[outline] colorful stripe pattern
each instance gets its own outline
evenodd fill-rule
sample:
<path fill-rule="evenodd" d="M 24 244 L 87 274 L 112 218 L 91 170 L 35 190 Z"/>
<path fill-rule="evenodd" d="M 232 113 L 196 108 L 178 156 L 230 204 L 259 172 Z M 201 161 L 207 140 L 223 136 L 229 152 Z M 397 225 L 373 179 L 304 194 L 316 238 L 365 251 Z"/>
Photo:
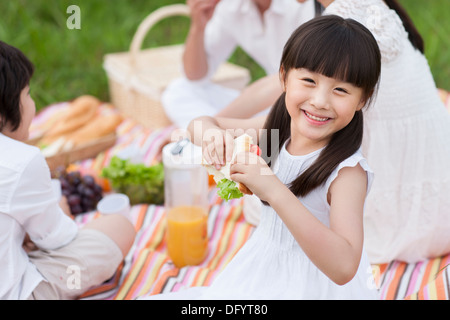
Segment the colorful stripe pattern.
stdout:
<path fill-rule="evenodd" d="M 164 237 L 165 231 L 165 212 L 163 206 L 141 204 L 133 206 L 131 210 L 131 217 L 137 231 L 137 235 L 134 245 L 113 278 L 83 295 L 82 299 L 135 299 L 139 297 L 168 292 L 174 292 L 187 287 L 198 286 L 208 286 L 242 246 L 251 235 L 254 227 L 246 222 L 242 212 L 242 200 L 234 200 L 225 203 L 218 198 L 213 187 L 209 195 L 210 210 L 208 219 L 209 251 L 207 258 L 200 265 L 181 268 L 175 268 L 166 252 Z M 394 261 L 387 264 L 373 265 L 375 284 L 379 289 L 381 299 L 388 300 L 400 299 L 439 300 L 450 300 L 450 254 L 444 256 L 410 264 Z M 174 128 L 170 127 L 153 131 L 144 128 L 131 120 L 125 119 L 118 129 L 118 139 L 115 146 L 98 155 L 95 159 L 88 159 L 77 163 L 81 169 L 98 172 L 107 164 L 113 155 L 128 148 L 139 149 L 142 161 L 148 165 L 157 161 L 162 146 Z M 77 216 L 76 221 L 80 226 L 99 216 L 99 212 L 90 212 Z M 35 117 L 36 123 L 42 122 L 52 111 L 61 108 L 64 104 L 58 104 L 47 108 Z M 450 93 L 440 90 L 441 97 L 450 113 Z"/>
<path fill-rule="evenodd" d="M 84 295 L 84 299 L 135 299 L 139 297 L 166 292 L 174 292 L 187 287 L 209 285 L 217 275 L 226 265 L 250 236 L 254 228 L 245 221 L 242 212 L 242 202 L 238 200 L 227 202 L 220 202 L 213 195 L 208 224 L 210 242 L 208 256 L 202 264 L 179 269 L 174 267 L 167 255 L 164 240 L 165 223 L 164 218 L 164 208 L 160 206 L 148 205 L 137 205 L 132 208 L 131 215 L 138 234 L 132 249 L 114 278 L 98 287 L 93 289 Z M 450 300 L 450 254 L 445 256 L 409 264 L 403 262 L 395 261 L 388 264 L 372 265 L 375 283 L 379 290 L 381 300 L 396 300 L 400 299 L 415 300 Z M 78 223 L 83 224 L 99 215 L 96 211 L 78 217 Z M 216 194 L 214 188 L 210 194 Z"/>
<path fill-rule="evenodd" d="M 414 300 L 449 300 L 450 296 L 450 254 L 444 256 L 415 263 L 408 264 L 404 262 L 394 261 L 388 264 L 379 265 L 373 266 L 376 282 L 380 290 L 380 298 L 384 300 L 397 300 L 401 299 Z"/>
<path fill-rule="evenodd" d="M 207 286 L 232 258 L 247 240 L 253 231 L 253 227 L 245 221 L 242 211 L 242 200 L 232 200 L 228 202 L 222 202 L 215 196 L 216 190 L 212 189 L 210 198 L 211 204 L 208 221 L 208 229 L 209 243 L 208 254 L 204 262 L 197 266 L 175 268 L 167 254 L 164 238 L 166 226 L 165 221 L 165 211 L 163 206 L 149 205 L 142 204 L 133 206 L 131 212 L 131 217 L 137 231 L 137 235 L 134 245 L 125 259 L 116 276 L 108 282 L 87 292 L 82 298 L 97 299 L 133 299 L 143 296 L 166 292 L 173 292 L 190 286 Z M 99 216 L 98 212 L 90 212 L 77 217 L 76 221 L 81 225 Z"/>

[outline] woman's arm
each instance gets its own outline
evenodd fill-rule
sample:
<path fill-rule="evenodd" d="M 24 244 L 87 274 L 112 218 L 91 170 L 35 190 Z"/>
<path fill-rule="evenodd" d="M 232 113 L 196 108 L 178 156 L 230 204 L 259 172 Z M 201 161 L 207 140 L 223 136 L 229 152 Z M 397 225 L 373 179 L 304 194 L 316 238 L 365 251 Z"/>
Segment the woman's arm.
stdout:
<path fill-rule="evenodd" d="M 278 74 L 273 74 L 257 80 L 244 89 L 240 95 L 226 107 L 220 111 L 217 115 L 219 117 L 244 118 L 249 118 L 260 112 L 265 110 L 271 107 L 279 97 L 281 95 L 282 91 Z"/>
<path fill-rule="evenodd" d="M 341 169 L 338 176 L 332 183 L 329 189 L 330 215 L 330 227 L 326 226 L 313 216 L 291 191 L 271 172 L 262 159 L 251 154 L 238 156 L 235 164 L 231 166 L 231 179 L 244 184 L 256 195 L 262 200 L 267 201 L 280 217 L 286 225 L 300 246 L 314 264 L 336 284 L 342 285 L 350 281 L 354 276 L 359 266 L 362 251 L 363 237 L 363 208 L 366 194 L 367 176 L 363 169 L 359 166 Z"/>
<path fill-rule="evenodd" d="M 183 56 L 183 60 L 184 72 L 186 76 L 189 80 L 197 80 L 203 78 L 207 74 L 208 68 L 206 54 L 204 47 L 204 32 L 196 30 L 191 28 L 187 37 L 185 45 L 185 50 Z"/>
<path fill-rule="evenodd" d="M 208 73 L 208 65 L 206 52 L 204 44 L 205 29 L 208 22 L 211 18 L 214 12 L 215 7 L 219 1 L 217 0 L 208 1 L 198 0 L 188 0 L 187 3 L 190 9 L 191 22 L 189 31 L 185 43 L 185 50 L 183 56 L 183 64 L 186 77 L 191 80 L 197 80 L 202 78 Z"/>

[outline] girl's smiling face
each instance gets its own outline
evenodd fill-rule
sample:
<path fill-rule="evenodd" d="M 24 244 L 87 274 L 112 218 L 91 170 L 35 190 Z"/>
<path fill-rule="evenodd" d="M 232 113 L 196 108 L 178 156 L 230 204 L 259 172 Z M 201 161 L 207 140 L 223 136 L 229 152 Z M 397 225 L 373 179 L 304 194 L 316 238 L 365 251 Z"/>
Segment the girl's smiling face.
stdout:
<path fill-rule="evenodd" d="M 363 99 L 363 90 L 349 83 L 333 78 L 327 77 L 319 73 L 313 72 L 303 68 L 298 69 L 291 69 L 286 76 L 282 71 L 283 86 L 286 93 L 285 99 L 287 110 L 291 118 L 291 151 L 298 154 L 311 152 L 325 146 L 330 140 L 333 134 L 348 125 L 353 118 L 356 111 L 361 110 L 365 103 Z"/>

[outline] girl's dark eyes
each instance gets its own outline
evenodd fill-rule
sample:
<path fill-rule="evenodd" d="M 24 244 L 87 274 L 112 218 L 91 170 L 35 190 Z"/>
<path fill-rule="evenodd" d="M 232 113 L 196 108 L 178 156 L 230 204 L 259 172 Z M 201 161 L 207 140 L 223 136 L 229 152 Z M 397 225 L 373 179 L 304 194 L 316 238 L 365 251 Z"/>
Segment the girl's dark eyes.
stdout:
<path fill-rule="evenodd" d="M 348 91 L 343 88 L 339 88 L 339 87 L 334 90 L 336 90 L 344 93 L 348 93 Z"/>
<path fill-rule="evenodd" d="M 311 84 L 315 84 L 315 81 L 313 79 L 309 78 L 302 78 L 301 80 Z M 336 90 L 343 93 L 347 93 L 349 92 L 345 89 L 340 87 L 338 87 L 334 89 Z"/>
<path fill-rule="evenodd" d="M 310 83 L 315 83 L 313 79 L 309 78 L 303 78 L 302 80 L 307 82 Z"/>

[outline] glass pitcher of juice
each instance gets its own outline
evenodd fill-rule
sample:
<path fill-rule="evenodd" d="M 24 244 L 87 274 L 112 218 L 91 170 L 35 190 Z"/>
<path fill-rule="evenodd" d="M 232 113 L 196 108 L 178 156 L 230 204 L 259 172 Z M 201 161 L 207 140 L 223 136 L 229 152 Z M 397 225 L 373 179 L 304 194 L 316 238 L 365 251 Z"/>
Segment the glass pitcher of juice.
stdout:
<path fill-rule="evenodd" d="M 206 170 L 201 164 L 201 148 L 192 144 L 189 141 L 184 140 L 166 145 L 163 150 L 163 158 L 165 178 L 165 206 L 167 226 L 166 231 L 166 239 L 168 254 L 177 268 L 189 265 L 196 265 L 202 262 L 206 257 L 208 250 L 208 232 L 207 228 L 208 212 L 208 175 Z"/>

